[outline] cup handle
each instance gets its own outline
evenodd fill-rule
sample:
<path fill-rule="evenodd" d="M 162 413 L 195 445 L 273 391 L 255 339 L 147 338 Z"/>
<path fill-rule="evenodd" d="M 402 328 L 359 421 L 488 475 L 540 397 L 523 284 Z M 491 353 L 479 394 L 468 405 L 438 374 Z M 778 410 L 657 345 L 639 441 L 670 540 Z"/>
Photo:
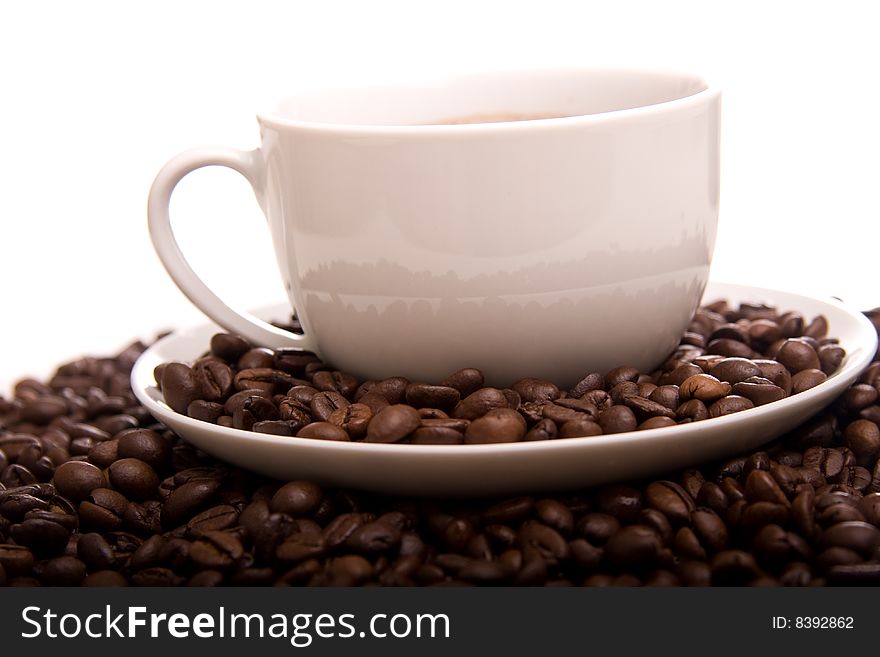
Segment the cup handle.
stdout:
<path fill-rule="evenodd" d="M 185 175 L 204 166 L 225 166 L 238 172 L 249 181 L 261 206 L 263 166 L 259 150 L 245 151 L 228 148 L 196 149 L 183 152 L 170 160 L 157 174 L 150 191 L 148 201 L 148 225 L 154 248 L 168 273 L 188 299 L 211 319 L 231 333 L 237 334 L 258 345 L 273 348 L 292 348 L 315 351 L 314 341 L 310 335 L 299 335 L 274 326 L 248 313 L 234 310 L 221 300 L 197 275 L 184 257 L 172 230 L 169 214 L 170 198 L 176 186 Z"/>

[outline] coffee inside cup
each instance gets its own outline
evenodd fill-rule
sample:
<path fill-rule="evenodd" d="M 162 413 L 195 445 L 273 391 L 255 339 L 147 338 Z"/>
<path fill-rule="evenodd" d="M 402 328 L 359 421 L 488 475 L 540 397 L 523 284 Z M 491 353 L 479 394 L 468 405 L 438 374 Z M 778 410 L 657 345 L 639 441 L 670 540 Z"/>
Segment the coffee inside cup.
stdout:
<path fill-rule="evenodd" d="M 449 125 L 472 124 L 527 121 L 558 118 L 566 118 L 575 115 L 567 114 L 530 114 L 506 112 L 499 112 L 495 113 L 474 114 L 441 119 L 423 122 L 417 125 Z"/>

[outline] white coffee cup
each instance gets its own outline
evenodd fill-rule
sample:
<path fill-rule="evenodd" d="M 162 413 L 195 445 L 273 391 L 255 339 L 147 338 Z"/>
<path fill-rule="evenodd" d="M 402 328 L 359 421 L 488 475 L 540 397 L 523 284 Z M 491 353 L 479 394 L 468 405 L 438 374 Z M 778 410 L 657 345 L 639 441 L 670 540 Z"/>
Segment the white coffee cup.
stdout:
<path fill-rule="evenodd" d="M 586 373 L 628 364 L 649 372 L 677 343 L 701 297 L 713 252 L 718 212 L 720 91 L 693 74 L 612 69 L 555 69 L 489 73 L 430 83 L 303 94 L 282 100 L 272 112 L 257 115 L 263 143 L 257 150 L 207 149 L 188 151 L 171 160 L 158 174 L 149 196 L 149 226 L 156 251 L 177 285 L 211 320 L 259 345 L 309 349 L 337 368 L 367 379 L 396 375 L 433 383 L 461 367 L 479 367 L 492 385 L 507 385 L 526 374 L 570 386 Z M 268 222 L 282 278 L 305 334 L 291 334 L 227 306 L 189 267 L 173 235 L 167 210 L 174 186 L 189 172 L 213 164 L 237 169 L 251 184 Z M 497 122 L 437 124 L 451 120 L 487 121 Z M 527 120 L 500 120 L 536 116 L 560 116 Z"/>

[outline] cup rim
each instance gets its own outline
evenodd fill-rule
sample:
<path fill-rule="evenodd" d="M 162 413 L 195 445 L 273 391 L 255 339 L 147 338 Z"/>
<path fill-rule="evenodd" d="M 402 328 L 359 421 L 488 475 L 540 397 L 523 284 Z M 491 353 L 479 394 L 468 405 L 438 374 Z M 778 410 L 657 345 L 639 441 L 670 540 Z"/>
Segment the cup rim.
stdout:
<path fill-rule="evenodd" d="M 677 69 L 638 67 L 612 67 L 586 66 L 572 67 L 498 69 L 428 78 L 417 81 L 332 87 L 300 93 L 289 93 L 276 100 L 273 106 L 256 112 L 258 123 L 284 128 L 324 132 L 392 135 L 397 137 L 434 135 L 467 135 L 513 131 L 541 130 L 603 124 L 670 112 L 710 103 L 721 95 L 721 88 L 698 72 L 687 72 Z M 429 83 L 436 85 L 458 80 L 496 75 L 534 74 L 571 74 L 610 73 L 625 75 L 649 75 L 673 77 L 694 80 L 704 87 L 692 94 L 654 103 L 587 114 L 548 118 L 480 123 L 436 124 L 381 124 L 332 122 L 290 118 L 280 115 L 277 108 L 284 100 L 336 91 L 396 90 L 415 84 Z"/>

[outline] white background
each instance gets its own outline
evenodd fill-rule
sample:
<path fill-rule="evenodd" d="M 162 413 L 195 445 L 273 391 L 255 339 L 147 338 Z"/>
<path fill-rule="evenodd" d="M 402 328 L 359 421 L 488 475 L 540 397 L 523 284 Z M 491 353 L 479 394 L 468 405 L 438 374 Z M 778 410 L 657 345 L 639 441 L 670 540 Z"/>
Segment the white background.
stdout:
<path fill-rule="evenodd" d="M 200 323 L 202 317 L 174 287 L 153 253 L 146 228 L 146 196 L 154 174 L 169 157 L 188 147 L 216 144 L 252 149 L 259 138 L 253 112 L 294 88 L 405 79 L 495 68 L 601 64 L 680 68 L 705 74 L 723 87 L 722 207 L 713 271 L 715 279 L 787 289 L 811 295 L 836 295 L 862 309 L 880 305 L 878 272 L 880 189 L 880 39 L 870 2 L 558 2 L 401 1 L 197 2 L 153 0 L 140 4 L 116 2 L 20 2 L 0 4 L 0 392 L 25 374 L 47 375 L 54 365 L 83 353 L 110 354 L 135 338 L 150 339 L 158 330 Z M 172 206 L 181 243 L 196 269 L 232 303 L 251 308 L 284 299 L 260 212 L 246 183 L 231 172 L 212 168 L 189 176 L 178 188 Z M 236 235 L 210 255 L 198 247 L 207 235 L 227 229 Z M 248 287 L 227 266 L 236 253 L 248 264 Z"/>

